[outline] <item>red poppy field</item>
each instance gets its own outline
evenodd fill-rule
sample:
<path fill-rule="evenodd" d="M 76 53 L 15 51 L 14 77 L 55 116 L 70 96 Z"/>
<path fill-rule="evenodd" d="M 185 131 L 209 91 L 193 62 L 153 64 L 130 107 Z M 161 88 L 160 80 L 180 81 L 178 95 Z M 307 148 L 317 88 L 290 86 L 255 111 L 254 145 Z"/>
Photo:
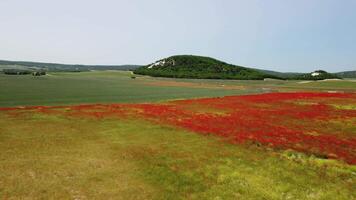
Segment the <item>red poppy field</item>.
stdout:
<path fill-rule="evenodd" d="M 277 150 L 291 150 L 300 152 L 323 159 L 335 159 L 352 165 L 356 164 L 356 95 L 351 93 L 269 93 L 265 94 L 238 96 L 230 96 L 219 98 L 212 98 L 172 101 L 167 103 L 153 104 L 103 104 L 68 106 L 56 106 L 48 107 L 44 106 L 13 108 L 2 108 L 0 112 L 5 112 L 11 116 L 22 115 L 28 111 L 44 113 L 48 115 L 56 114 L 74 117 L 88 117 L 100 120 L 107 118 L 141 118 L 160 125 L 170 125 L 204 135 L 210 134 L 225 138 L 229 142 L 236 144 L 256 145 Z"/>
<path fill-rule="evenodd" d="M 89 104 L 62 106 L 24 106 L 0 108 L 0 199 L 25 199 L 29 196 L 34 199 L 223 199 L 354 199 L 356 155 L 356 93 L 295 92 L 293 93 L 274 93 L 179 100 L 156 103 L 122 104 Z"/>
<path fill-rule="evenodd" d="M 206 134 L 212 134 L 228 138 L 231 142 L 238 143 L 254 143 L 278 149 L 291 149 L 324 158 L 329 158 L 342 160 L 350 164 L 356 164 L 356 139 L 355 135 L 356 119 L 356 110 L 352 109 L 341 109 L 342 105 L 356 105 L 356 96 L 349 94 L 298 93 L 273 93 L 271 94 L 241 96 L 207 99 L 188 100 L 172 102 L 172 105 L 141 105 L 135 106 L 141 110 L 140 114 L 149 119 L 155 120 L 159 123 L 167 123 L 199 133 Z M 339 126 L 344 125 L 343 130 Z"/>

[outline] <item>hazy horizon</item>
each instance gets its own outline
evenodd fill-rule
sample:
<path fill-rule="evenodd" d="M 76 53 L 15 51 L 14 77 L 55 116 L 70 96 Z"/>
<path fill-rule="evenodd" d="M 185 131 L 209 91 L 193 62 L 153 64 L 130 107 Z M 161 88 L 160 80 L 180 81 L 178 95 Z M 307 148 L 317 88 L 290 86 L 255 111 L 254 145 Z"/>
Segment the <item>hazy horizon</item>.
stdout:
<path fill-rule="evenodd" d="M 335 1 L 331 0 L 304 0 L 296 1 L 272 0 L 267 2 L 259 0 L 242 1 L 238 0 L 224 0 L 220 1 L 206 0 L 187 1 L 187 0 L 171 1 L 155 0 L 151 1 L 127 0 L 116 1 L 112 0 L 85 0 L 72 1 L 66 0 L 56 1 L 34 0 L 30 1 L 10 0 L 2 0 L 0 4 L 2 11 L 0 15 L 1 28 L 0 35 L 0 60 L 26 61 L 73 64 L 102 65 L 147 64 L 168 56 L 181 54 L 209 56 L 233 64 L 255 68 L 286 72 L 308 72 L 318 69 L 334 72 L 356 70 L 356 1 L 352 0 Z"/>

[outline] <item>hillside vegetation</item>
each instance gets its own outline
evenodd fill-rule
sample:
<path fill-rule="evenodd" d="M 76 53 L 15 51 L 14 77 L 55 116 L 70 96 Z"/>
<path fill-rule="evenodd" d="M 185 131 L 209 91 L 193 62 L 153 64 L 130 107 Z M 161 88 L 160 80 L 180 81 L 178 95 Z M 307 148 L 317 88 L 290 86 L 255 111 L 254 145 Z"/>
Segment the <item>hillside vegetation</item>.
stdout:
<path fill-rule="evenodd" d="M 340 77 L 335 74 L 329 73 L 325 71 L 321 70 L 317 70 L 315 71 L 310 73 L 302 74 L 298 74 L 294 76 L 290 77 L 288 77 L 288 79 L 297 80 L 317 80 L 334 79 L 340 79 Z"/>
<path fill-rule="evenodd" d="M 275 76 L 280 77 L 284 79 L 292 78 L 298 76 L 298 75 L 302 75 L 304 73 L 292 72 L 281 72 L 269 70 L 259 69 L 255 69 L 254 67 L 254 69 L 262 72 L 268 74 Z"/>
<path fill-rule="evenodd" d="M 185 78 L 212 79 L 229 79 L 252 80 L 261 80 L 265 78 L 280 78 L 260 71 L 230 64 L 208 57 L 197 56 L 189 55 L 179 55 L 166 58 L 158 61 L 152 64 L 140 67 L 134 70 L 135 75 L 136 74 L 146 75 L 160 77 Z"/>
<path fill-rule="evenodd" d="M 280 77 L 284 79 L 293 80 L 316 80 L 333 79 L 352 78 L 356 78 L 356 71 L 347 71 L 334 73 L 330 73 L 323 70 L 317 70 L 313 72 L 309 73 L 289 72 L 280 72 L 268 70 L 256 69 L 256 70 L 272 75 Z M 317 76 L 312 76 L 313 73 L 319 73 L 319 75 Z"/>

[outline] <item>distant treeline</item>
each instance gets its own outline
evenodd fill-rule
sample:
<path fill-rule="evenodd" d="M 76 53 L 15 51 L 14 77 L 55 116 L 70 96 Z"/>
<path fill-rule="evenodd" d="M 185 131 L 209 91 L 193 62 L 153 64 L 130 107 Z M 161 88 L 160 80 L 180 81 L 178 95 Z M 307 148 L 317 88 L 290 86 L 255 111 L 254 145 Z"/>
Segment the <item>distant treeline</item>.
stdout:
<path fill-rule="evenodd" d="M 4 69 L 2 70 L 4 74 L 11 75 L 23 75 L 30 74 L 33 72 L 29 70 L 15 69 Z"/>
<path fill-rule="evenodd" d="M 95 70 L 133 70 L 140 66 L 136 65 L 89 65 L 73 64 L 69 64 L 47 63 L 38 62 L 16 61 L 10 61 L 0 60 L 0 65 L 7 66 L 7 67 L 12 66 L 20 66 L 29 68 L 33 68 L 42 69 L 48 71 L 60 71 L 73 72 L 77 72 Z"/>
<path fill-rule="evenodd" d="M 31 74 L 35 76 L 39 76 L 46 75 L 46 71 L 42 70 L 33 71 L 29 70 L 17 69 L 3 69 L 2 72 L 7 75 L 26 75 Z"/>

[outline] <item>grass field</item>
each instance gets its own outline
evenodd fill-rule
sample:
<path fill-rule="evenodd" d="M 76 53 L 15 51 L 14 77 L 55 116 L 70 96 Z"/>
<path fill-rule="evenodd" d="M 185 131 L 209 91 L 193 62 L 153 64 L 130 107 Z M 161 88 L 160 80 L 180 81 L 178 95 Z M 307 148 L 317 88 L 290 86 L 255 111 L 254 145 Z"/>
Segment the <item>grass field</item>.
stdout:
<path fill-rule="evenodd" d="M 59 105 L 89 103 L 119 103 L 156 102 L 177 99 L 234 95 L 268 92 L 273 91 L 336 91 L 356 92 L 356 82 L 349 81 L 315 82 L 305 83 L 301 84 L 296 81 L 244 81 L 210 80 L 171 79 L 161 78 L 153 78 L 141 76 L 135 79 L 130 78 L 131 73 L 123 71 L 97 71 L 95 72 L 69 73 L 50 73 L 49 75 L 40 77 L 26 76 L 13 76 L 0 74 L 0 107 L 10 106 L 31 105 Z"/>
<path fill-rule="evenodd" d="M 347 165 L 342 162 L 327 160 L 292 151 L 279 151 L 267 146 L 260 146 L 253 143 L 233 144 L 220 137 L 199 135 L 184 128 L 178 128 L 163 120 L 148 120 L 152 110 L 144 103 L 144 115 L 135 114 L 140 106 L 132 105 L 103 106 L 99 105 L 66 107 L 38 107 L 26 109 L 4 110 L 0 113 L 0 170 L 0 196 L 5 199 L 52 199 L 218 199 L 354 199 L 355 183 L 355 169 L 353 165 Z M 184 103 L 184 109 L 203 112 L 216 113 L 216 110 L 193 106 Z"/>
<path fill-rule="evenodd" d="M 107 72 L 59 73 L 54 73 L 47 76 L 40 77 L 24 76 L 18 76 L 0 75 L 0 106 L 37 105 L 49 105 L 91 103 L 108 103 L 123 102 L 127 103 L 161 101 L 170 99 L 198 97 L 219 96 L 243 93 L 252 91 L 226 90 L 217 89 L 201 88 L 173 87 L 167 87 L 163 85 L 150 85 L 145 83 L 150 82 L 150 78 L 138 78 L 134 80 L 130 78 L 130 72 L 105 71 Z"/>
<path fill-rule="evenodd" d="M 131 80 L 129 72 L 108 72 L 56 73 L 43 77 L 21 76 L 0 76 L 0 199 L 215 199 L 331 199 L 355 199 L 356 183 L 356 105 L 355 82 L 349 81 L 294 82 L 276 81 L 236 81 L 172 79 L 141 77 Z M 241 94 L 279 92 L 258 95 Z M 294 93 L 278 93 L 285 91 Z"/>

